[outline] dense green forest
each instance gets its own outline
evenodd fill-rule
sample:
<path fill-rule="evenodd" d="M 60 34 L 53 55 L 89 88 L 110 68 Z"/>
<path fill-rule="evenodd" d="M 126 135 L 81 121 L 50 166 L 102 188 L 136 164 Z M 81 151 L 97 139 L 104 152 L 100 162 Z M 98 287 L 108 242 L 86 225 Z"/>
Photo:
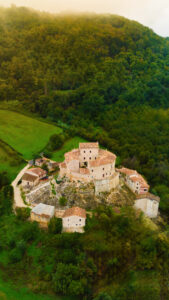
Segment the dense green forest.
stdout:
<path fill-rule="evenodd" d="M 169 189 L 168 185 L 169 179 L 169 41 L 157 35 L 151 30 L 134 21 L 130 21 L 122 17 L 111 15 L 53 15 L 38 12 L 24 8 L 13 7 L 9 9 L 0 8 L 0 93 L 1 107 L 6 106 L 13 109 L 40 115 L 45 118 L 64 126 L 72 136 L 79 135 L 88 140 L 98 140 L 101 144 L 117 154 L 120 158 L 121 163 L 129 167 L 134 168 L 143 173 L 150 183 L 154 193 L 161 195 L 161 211 L 169 215 L 168 201 L 169 197 Z"/>
<path fill-rule="evenodd" d="M 118 155 L 118 163 L 137 170 L 143 174 L 151 185 L 153 192 L 161 197 L 160 210 L 165 217 L 169 217 L 169 44 L 169 40 L 158 36 L 151 30 L 134 21 L 130 21 L 122 17 L 110 15 L 52 15 L 14 6 L 8 9 L 0 8 L 0 107 L 26 113 L 35 117 L 39 116 L 62 127 L 63 131 L 60 142 L 62 146 L 67 138 L 69 143 L 76 137 L 91 141 L 99 140 L 100 144 Z M 100 207 L 94 213 L 92 218 L 88 218 L 85 234 L 60 234 L 56 220 L 52 221 L 47 232 L 41 230 L 36 223 L 27 222 L 29 211 L 17 211 L 17 215 L 13 215 L 12 206 L 13 191 L 9 184 L 8 174 L 1 169 L 0 179 L 0 267 L 4 281 L 11 279 L 19 286 L 26 286 L 37 293 L 47 293 L 61 297 L 67 295 L 73 299 L 96 300 L 145 300 L 150 299 L 157 300 L 168 299 L 169 289 L 169 245 L 167 220 L 156 226 L 151 222 L 147 224 L 143 216 L 135 213 L 133 209 L 123 208 L 119 214 L 111 208 Z M 23 160 L 19 153 L 1 141 L 0 151 L 3 155 L 3 160 L 7 162 L 7 156 L 15 157 L 15 164 L 22 164 Z M 47 145 L 48 152 L 56 151 L 52 136 Z M 16 132 L 27 132 L 15 121 Z M 62 152 L 68 145 L 64 144 Z M 2 132 L 1 137 L 7 134 Z"/>
<path fill-rule="evenodd" d="M 93 213 L 93 217 L 88 217 L 84 234 L 75 233 L 73 234 L 65 233 L 60 235 L 61 229 L 59 219 L 52 218 L 47 232 L 39 228 L 36 222 L 32 223 L 26 220 L 29 215 L 29 209 L 17 209 L 17 215 L 12 214 L 12 188 L 7 185 L 1 189 L 0 196 L 0 267 L 3 272 L 3 277 L 6 282 L 12 279 L 15 283 L 16 287 L 26 286 L 38 294 L 43 294 L 60 295 L 56 300 L 65 295 L 69 296 L 72 300 L 80 299 L 89 300 L 143 300 L 152 299 L 157 300 L 164 299 L 168 299 L 169 287 L 169 246 L 168 229 L 164 223 L 159 226 L 154 225 L 151 221 L 147 222 L 141 213 L 136 213 L 134 209 L 130 208 L 122 208 L 121 212 L 109 207 L 100 207 Z"/>

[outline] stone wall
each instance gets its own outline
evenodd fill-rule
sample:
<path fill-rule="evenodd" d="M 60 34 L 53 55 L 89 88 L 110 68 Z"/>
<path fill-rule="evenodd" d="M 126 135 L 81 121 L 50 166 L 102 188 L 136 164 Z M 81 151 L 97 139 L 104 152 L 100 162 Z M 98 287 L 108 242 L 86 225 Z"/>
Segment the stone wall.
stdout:
<path fill-rule="evenodd" d="M 94 181 L 95 189 L 95 194 L 98 195 L 99 195 L 99 193 L 105 192 L 109 192 L 113 189 L 117 187 L 119 184 L 119 173 L 113 173 L 115 174 L 111 177 L 107 179 L 101 180 L 96 180 Z"/>
<path fill-rule="evenodd" d="M 157 201 L 146 198 L 142 199 L 139 199 L 135 200 L 135 202 L 134 207 L 138 209 L 141 209 L 148 217 L 152 218 L 156 218 L 158 214 L 159 203 Z"/>

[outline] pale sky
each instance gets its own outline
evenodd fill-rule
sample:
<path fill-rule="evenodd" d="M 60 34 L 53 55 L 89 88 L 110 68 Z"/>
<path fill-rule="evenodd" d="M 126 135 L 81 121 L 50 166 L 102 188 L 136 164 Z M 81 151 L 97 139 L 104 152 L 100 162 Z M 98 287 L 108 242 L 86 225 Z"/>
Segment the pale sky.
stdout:
<path fill-rule="evenodd" d="M 34 8 L 42 11 L 46 11 L 54 13 L 65 11 L 86 12 L 107 13 L 118 14 L 137 21 L 151 28 L 160 35 L 165 36 L 169 36 L 169 0 L 11 0 L 0 0 L 0 6 L 9 6 L 12 4 L 19 6 L 25 6 Z"/>

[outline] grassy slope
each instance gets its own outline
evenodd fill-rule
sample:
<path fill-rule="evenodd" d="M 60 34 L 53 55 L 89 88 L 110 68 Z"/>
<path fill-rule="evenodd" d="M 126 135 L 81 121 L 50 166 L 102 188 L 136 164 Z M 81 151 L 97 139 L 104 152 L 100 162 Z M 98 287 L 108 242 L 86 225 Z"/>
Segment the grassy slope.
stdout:
<path fill-rule="evenodd" d="M 31 159 L 32 154 L 42 150 L 47 143 L 51 135 L 61 132 L 61 129 L 53 125 L 41 122 L 18 113 L 10 111 L 4 110 L 0 110 L 0 139 L 1 139 L 11 146 L 17 151 L 21 153 L 25 159 Z"/>
<path fill-rule="evenodd" d="M 60 162 L 64 160 L 64 153 L 69 151 L 75 148 L 78 148 L 79 146 L 79 142 L 86 142 L 86 140 L 82 138 L 78 137 L 73 137 L 75 138 L 72 138 L 65 142 L 65 143 L 61 149 L 53 153 L 52 159 L 58 162 Z"/>
<path fill-rule="evenodd" d="M 5 171 L 9 174 L 9 178 L 12 180 L 16 177 L 17 173 L 23 168 L 25 164 L 16 151 L 11 148 L 5 143 L 0 140 L 0 172 Z"/>

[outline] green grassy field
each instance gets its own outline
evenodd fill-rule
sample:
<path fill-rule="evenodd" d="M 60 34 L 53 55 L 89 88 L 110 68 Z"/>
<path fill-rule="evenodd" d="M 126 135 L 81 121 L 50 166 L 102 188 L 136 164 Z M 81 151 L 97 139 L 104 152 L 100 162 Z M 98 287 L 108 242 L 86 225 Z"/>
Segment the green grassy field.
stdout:
<path fill-rule="evenodd" d="M 79 143 L 82 142 L 86 142 L 86 140 L 82 138 L 78 137 L 73 137 L 75 138 L 72 138 L 65 142 L 62 148 L 53 153 L 52 158 L 54 160 L 58 162 L 60 162 L 64 160 L 64 153 L 69 151 L 75 148 L 78 148 L 79 147 Z"/>
<path fill-rule="evenodd" d="M 69 300 L 72 298 L 65 297 L 51 296 L 47 296 L 43 295 L 35 294 L 31 292 L 25 288 L 21 288 L 19 289 L 15 286 L 12 284 L 8 282 L 4 282 L 0 276 L 0 300 Z"/>
<path fill-rule="evenodd" d="M 4 110 L 0 110 L 0 139 L 4 141 L 12 147 L 18 152 L 22 154 L 25 159 L 32 159 L 32 154 L 36 153 L 40 151 L 45 147 L 48 142 L 51 135 L 59 133 L 63 130 L 50 124 L 43 122 L 37 120 L 23 115 L 15 112 Z"/>
<path fill-rule="evenodd" d="M 11 149 L 7 144 L 0 140 L 0 172 L 6 171 L 9 175 L 10 180 L 13 180 L 16 176 L 19 171 L 24 167 L 25 163 L 15 150 Z"/>

